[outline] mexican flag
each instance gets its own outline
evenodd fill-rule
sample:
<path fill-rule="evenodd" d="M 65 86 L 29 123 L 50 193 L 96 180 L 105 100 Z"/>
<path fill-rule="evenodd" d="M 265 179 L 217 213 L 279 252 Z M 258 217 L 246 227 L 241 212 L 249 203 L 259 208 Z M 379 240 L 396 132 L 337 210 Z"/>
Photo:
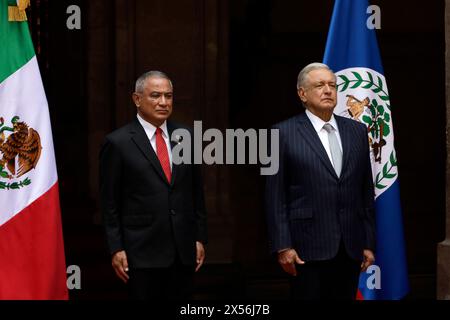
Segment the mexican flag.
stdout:
<path fill-rule="evenodd" d="M 45 299 L 67 299 L 66 270 L 59 201 L 58 182 L 48 106 L 33 46 L 26 21 L 24 7 L 25 1 L 0 0 L 0 261 L 0 299 L 16 300 Z"/>

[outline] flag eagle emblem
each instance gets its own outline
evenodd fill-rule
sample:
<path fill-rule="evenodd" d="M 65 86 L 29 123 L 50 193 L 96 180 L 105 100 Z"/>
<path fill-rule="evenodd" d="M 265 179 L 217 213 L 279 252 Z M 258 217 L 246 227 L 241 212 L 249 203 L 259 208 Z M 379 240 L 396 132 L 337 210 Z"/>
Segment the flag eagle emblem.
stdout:
<path fill-rule="evenodd" d="M 19 120 L 20 118 L 16 116 L 11 120 L 12 127 L 5 125 L 4 119 L 0 117 L 0 173 L 1 177 L 11 179 L 20 177 L 36 167 L 41 154 L 42 147 L 39 133 L 24 122 Z M 5 136 L 5 132 L 11 132 L 6 138 Z M 16 168 L 16 158 L 17 160 L 18 168 Z"/>

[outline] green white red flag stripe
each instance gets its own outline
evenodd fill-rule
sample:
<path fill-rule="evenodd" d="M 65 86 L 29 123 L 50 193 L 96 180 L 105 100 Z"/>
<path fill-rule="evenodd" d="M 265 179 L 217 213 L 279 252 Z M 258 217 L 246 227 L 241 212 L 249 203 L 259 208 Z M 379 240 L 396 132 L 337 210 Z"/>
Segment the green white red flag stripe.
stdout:
<path fill-rule="evenodd" d="M 26 22 L 8 22 L 8 5 L 13 4 L 6 0 L 0 0 L 0 157 L 0 260 L 0 299 L 67 299 L 66 274 L 58 188 L 58 182 L 48 106 L 37 61 Z M 36 149 L 28 149 L 23 145 L 9 143 L 11 137 L 16 131 L 14 123 L 22 122 L 39 134 L 40 155 L 32 168 L 19 177 L 20 151 L 14 158 L 15 170 L 11 171 L 3 160 L 10 160 L 12 147 L 24 150 L 32 155 L 36 155 Z M 26 136 L 26 141 L 31 140 Z"/>

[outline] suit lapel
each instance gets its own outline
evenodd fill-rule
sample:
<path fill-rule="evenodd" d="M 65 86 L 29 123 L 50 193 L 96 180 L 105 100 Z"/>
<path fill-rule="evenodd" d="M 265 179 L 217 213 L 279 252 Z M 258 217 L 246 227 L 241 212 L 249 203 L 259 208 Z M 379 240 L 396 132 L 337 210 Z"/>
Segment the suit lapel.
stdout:
<path fill-rule="evenodd" d="M 155 170 L 164 181 L 168 183 L 167 179 L 163 171 L 162 167 L 158 158 L 150 143 L 150 142 L 143 128 L 136 118 L 132 124 L 130 133 L 132 134 L 132 139 L 137 146 L 141 151 L 146 158 L 150 161 Z"/>
<path fill-rule="evenodd" d="M 172 141 L 171 136 L 172 138 L 172 132 L 177 128 L 171 122 L 167 121 L 167 126 L 169 137 L 171 147 L 171 151 L 177 143 L 178 142 Z M 174 185 L 178 169 L 179 169 L 179 165 L 176 164 L 172 161 L 172 166 L 171 185 L 172 186 Z M 172 159 L 173 161 L 173 153 L 172 155 Z"/>
<path fill-rule="evenodd" d="M 318 156 L 324 165 L 337 180 L 338 178 L 330 160 L 322 143 L 318 135 L 309 119 L 305 112 L 299 116 L 298 121 L 298 130 L 314 151 Z"/>
<path fill-rule="evenodd" d="M 342 163 L 341 176 L 342 176 L 347 165 L 349 160 L 351 144 L 351 137 L 347 125 L 346 121 L 345 121 L 340 117 L 335 115 L 335 117 L 338 127 L 342 145 L 343 153 L 343 159 Z"/>

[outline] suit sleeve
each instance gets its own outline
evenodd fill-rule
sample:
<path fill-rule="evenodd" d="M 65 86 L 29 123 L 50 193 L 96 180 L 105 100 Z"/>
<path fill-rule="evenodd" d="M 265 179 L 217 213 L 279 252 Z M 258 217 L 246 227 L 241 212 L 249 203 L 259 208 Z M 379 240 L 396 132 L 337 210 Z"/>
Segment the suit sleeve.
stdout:
<path fill-rule="evenodd" d="M 111 254 L 124 249 L 123 248 L 122 233 L 120 219 L 121 214 L 120 213 L 120 191 L 122 166 L 120 152 L 114 144 L 106 138 L 101 148 L 99 162 L 100 166 L 99 170 L 100 176 L 100 195 L 102 214 L 102 221 L 105 229 L 108 246 Z"/>
<path fill-rule="evenodd" d="M 207 216 L 205 203 L 204 196 L 203 185 L 203 181 L 201 171 L 201 166 L 193 164 L 193 179 L 194 201 L 194 206 L 195 214 L 197 221 L 197 231 L 196 240 L 204 244 L 208 243 L 207 242 Z"/>
<path fill-rule="evenodd" d="M 363 191 L 364 207 L 365 214 L 364 215 L 364 226 L 366 233 L 366 239 L 365 248 L 370 250 L 375 251 L 376 245 L 376 240 L 375 231 L 376 227 L 375 222 L 375 213 L 374 200 L 375 194 L 373 182 L 372 168 L 371 164 L 370 155 L 370 149 L 367 136 L 367 129 L 365 125 L 363 125 L 363 142 L 365 147 L 364 150 L 366 150 L 366 154 L 365 158 L 367 162 L 365 168 Z"/>
<path fill-rule="evenodd" d="M 202 169 L 200 164 L 195 164 L 194 159 L 194 144 L 191 144 L 191 153 L 192 173 L 193 179 L 192 184 L 193 196 L 194 212 L 196 219 L 196 240 L 203 244 L 207 244 L 207 214 L 204 196 L 203 180 L 202 173 Z M 193 132 L 191 128 L 186 128 L 189 132 L 192 138 L 194 136 Z"/>
<path fill-rule="evenodd" d="M 283 139 L 282 131 L 279 130 L 279 141 L 270 141 L 271 144 L 275 143 L 279 143 L 279 169 L 277 173 L 273 175 L 268 175 L 266 179 L 265 194 L 265 199 L 266 215 L 268 228 L 270 249 L 273 254 L 280 250 L 293 247 L 291 239 L 289 224 L 286 201 L 286 192 L 285 187 L 286 183 L 285 178 L 288 173 L 286 171 L 286 165 L 284 160 L 285 150 Z M 278 129 L 274 127 L 271 129 Z"/>

